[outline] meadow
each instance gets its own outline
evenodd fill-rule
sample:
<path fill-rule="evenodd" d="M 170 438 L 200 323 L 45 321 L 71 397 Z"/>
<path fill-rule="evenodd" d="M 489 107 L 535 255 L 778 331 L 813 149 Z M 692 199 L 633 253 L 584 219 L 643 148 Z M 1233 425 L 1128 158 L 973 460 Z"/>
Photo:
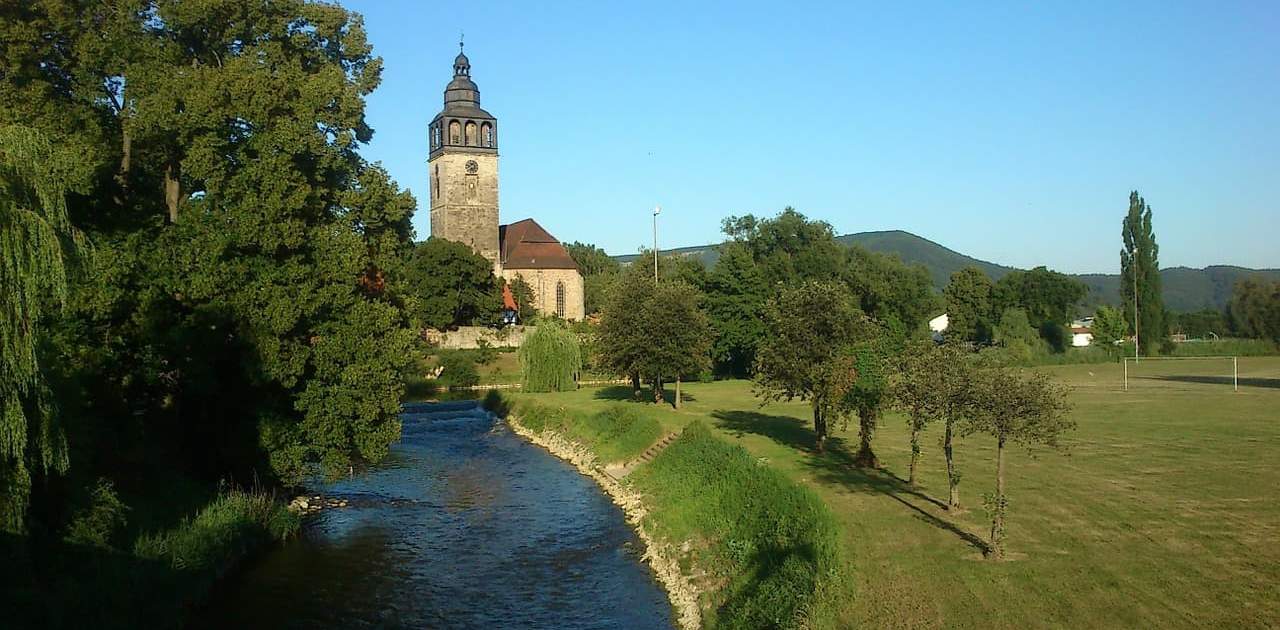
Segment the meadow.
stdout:
<path fill-rule="evenodd" d="M 1069 387 L 1077 429 L 1066 439 L 1067 452 L 1013 450 L 1007 466 L 1010 498 L 1009 561 L 986 561 L 982 554 L 989 525 L 980 497 L 994 486 L 994 447 L 989 437 L 964 438 L 956 446 L 965 511 L 955 515 L 942 508 L 947 486 L 937 426 L 926 434 L 921 486 L 913 489 L 904 483 L 909 455 L 905 418 L 895 413 L 884 415 L 874 441 L 883 469 L 866 472 L 851 465 L 856 427 L 839 432 L 825 454 L 814 454 L 807 406 L 798 402 L 759 406 L 747 380 L 686 384 L 684 409 L 627 403 L 674 432 L 696 419 L 789 478 L 812 489 L 838 518 L 844 567 L 836 613 L 838 626 L 901 627 L 1274 627 L 1280 623 L 1280 517 L 1280 357 L 1240 358 L 1240 391 L 1232 392 L 1230 363 L 1210 360 L 1147 362 L 1130 367 L 1130 391 L 1125 392 L 1119 363 L 1038 367 Z M 593 414 L 631 395 L 627 387 L 609 387 L 554 394 L 516 394 L 515 398 Z"/>

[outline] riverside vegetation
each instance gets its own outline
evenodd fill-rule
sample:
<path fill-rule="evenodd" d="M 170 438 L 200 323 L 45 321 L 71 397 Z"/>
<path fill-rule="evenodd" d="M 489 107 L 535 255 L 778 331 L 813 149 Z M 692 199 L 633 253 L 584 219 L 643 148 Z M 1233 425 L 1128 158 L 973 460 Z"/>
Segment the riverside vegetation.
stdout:
<path fill-rule="evenodd" d="M 996 443 L 987 437 L 958 437 L 961 500 L 972 508 L 952 513 L 945 508 L 948 484 L 939 424 L 924 430 L 916 488 L 905 483 L 912 454 L 909 423 L 900 412 L 883 414 L 875 439 L 881 470 L 854 466 L 857 444 L 850 433 L 834 432 L 824 453 L 816 453 L 807 402 L 755 404 L 749 382 L 738 380 L 688 384 L 683 410 L 629 402 L 630 388 L 612 387 L 561 393 L 509 395 L 516 405 L 542 406 L 580 420 L 621 404 L 672 433 L 697 423 L 720 448 L 742 448 L 742 462 L 812 491 L 835 522 L 835 557 L 821 561 L 843 569 L 826 583 L 833 596 L 814 603 L 831 620 L 815 627 L 935 627 L 962 628 L 1085 627 L 1270 627 L 1280 620 L 1280 552 L 1269 542 L 1280 535 L 1280 512 L 1271 496 L 1280 479 L 1280 470 L 1270 464 L 1280 456 L 1280 357 L 1241 358 L 1241 391 L 1235 394 L 1220 361 L 1143 362 L 1125 394 L 1120 364 L 1051 366 L 1035 369 L 1068 388 L 1076 430 L 1062 438 L 1069 455 L 1034 456 L 1021 448 L 1007 449 L 1010 543 L 1006 563 L 982 560 L 991 519 L 980 508 L 981 493 L 995 484 Z M 728 533 L 739 508 L 720 500 L 717 487 L 738 487 L 737 476 L 708 467 L 705 478 L 673 464 L 665 478 L 658 465 L 674 446 L 632 475 L 634 485 L 653 483 L 654 520 L 666 520 L 677 537 L 712 522 Z M 789 516 L 793 503 L 773 497 L 770 502 L 747 500 L 748 507 Z M 788 521 L 826 529 L 826 516 Z M 661 487 L 691 483 L 673 499 Z M 710 544 L 732 548 L 731 538 L 709 538 Z"/>
<path fill-rule="evenodd" d="M 834 627 L 835 595 L 844 569 L 836 520 L 813 492 L 797 484 L 738 446 L 725 441 L 702 422 L 683 427 L 679 437 L 647 463 L 639 465 L 622 483 L 641 494 L 647 511 L 643 525 L 654 532 L 663 548 L 657 552 L 675 560 L 698 594 L 702 620 L 706 627 L 741 628 L 782 627 Z M 661 437 L 663 426 L 652 411 L 617 402 L 585 409 L 544 403 L 536 394 L 494 394 L 486 401 L 493 409 L 509 412 L 511 420 L 536 433 L 551 432 L 576 442 L 594 453 L 601 465 L 629 462 Z"/>

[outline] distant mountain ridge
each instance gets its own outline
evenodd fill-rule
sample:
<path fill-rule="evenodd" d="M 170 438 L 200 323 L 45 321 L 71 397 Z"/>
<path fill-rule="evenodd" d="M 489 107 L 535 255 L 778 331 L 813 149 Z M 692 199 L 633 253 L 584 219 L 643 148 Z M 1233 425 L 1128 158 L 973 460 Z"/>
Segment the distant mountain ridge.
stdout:
<path fill-rule="evenodd" d="M 946 285 L 951 274 L 967 266 L 975 266 L 996 281 L 1016 268 L 969 257 L 925 238 L 900 230 L 855 233 L 839 236 L 836 240 L 847 245 L 858 245 L 872 251 L 896 255 L 905 262 L 922 264 L 928 269 L 932 282 L 939 290 Z M 1190 311 L 1208 308 L 1223 309 L 1230 299 L 1232 288 L 1237 280 L 1256 275 L 1280 281 L 1280 269 L 1253 269 L 1224 265 L 1214 265 L 1202 269 L 1175 267 L 1161 269 L 1165 307 L 1175 311 Z M 1086 285 L 1090 291 L 1085 301 L 1087 305 L 1119 304 L 1119 274 L 1068 274 Z M 663 255 L 696 256 L 709 266 L 714 265 L 719 256 L 716 244 L 662 250 Z M 638 254 L 615 256 L 621 262 L 634 261 Z"/>

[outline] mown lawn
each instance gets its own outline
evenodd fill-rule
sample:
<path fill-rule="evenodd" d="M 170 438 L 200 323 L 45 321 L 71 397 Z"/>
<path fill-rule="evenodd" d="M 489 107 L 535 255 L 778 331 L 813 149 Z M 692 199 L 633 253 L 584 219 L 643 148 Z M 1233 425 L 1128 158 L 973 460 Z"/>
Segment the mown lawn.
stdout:
<path fill-rule="evenodd" d="M 874 627 L 1273 627 L 1280 624 L 1280 419 L 1280 357 L 1240 359 L 1241 391 L 1231 392 L 1229 363 L 1204 361 L 1144 363 L 1131 376 L 1131 392 L 1122 392 L 1120 364 L 1042 367 L 1069 386 L 1078 428 L 1068 441 L 1070 453 L 1013 451 L 1009 466 L 1011 560 L 997 564 L 981 559 L 988 524 L 980 495 L 992 489 L 994 449 L 988 438 L 963 439 L 956 448 L 967 512 L 951 515 L 933 497 L 945 496 L 946 482 L 936 426 L 927 439 L 921 487 L 916 492 L 903 485 L 909 453 L 903 417 L 887 414 L 874 442 L 885 469 L 869 473 L 852 468 L 845 442 L 857 439 L 852 427 L 822 456 L 813 454 L 807 407 L 800 403 L 758 406 L 747 381 L 686 384 L 686 407 L 680 411 L 633 403 L 674 431 L 697 417 L 784 473 L 812 487 L 841 520 L 849 579 L 840 624 Z M 602 388 L 559 394 L 520 394 L 547 403 L 592 410 L 631 394 L 625 388 Z"/>

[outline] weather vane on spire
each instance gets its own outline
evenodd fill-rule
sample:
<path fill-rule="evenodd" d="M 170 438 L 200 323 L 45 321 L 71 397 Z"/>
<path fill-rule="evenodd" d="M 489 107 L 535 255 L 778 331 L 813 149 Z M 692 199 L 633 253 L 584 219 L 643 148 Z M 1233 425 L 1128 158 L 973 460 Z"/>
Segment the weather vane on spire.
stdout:
<path fill-rule="evenodd" d="M 460 53 L 463 52 L 464 44 L 464 37 L 465 33 L 461 31 L 460 32 L 460 37 L 459 41 Z"/>

